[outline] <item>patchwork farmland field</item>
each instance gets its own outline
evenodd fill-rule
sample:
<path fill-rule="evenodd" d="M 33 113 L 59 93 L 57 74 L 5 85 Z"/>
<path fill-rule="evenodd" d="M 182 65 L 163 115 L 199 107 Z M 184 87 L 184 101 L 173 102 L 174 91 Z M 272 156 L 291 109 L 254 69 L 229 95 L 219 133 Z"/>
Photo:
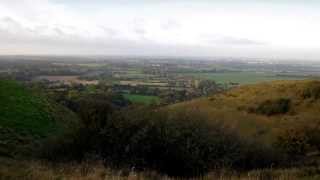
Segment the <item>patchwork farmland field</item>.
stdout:
<path fill-rule="evenodd" d="M 222 73 L 186 73 L 186 75 L 191 75 L 198 78 L 204 79 L 208 79 L 216 81 L 218 83 L 231 83 L 248 84 L 252 84 L 260 82 L 278 80 L 299 80 L 307 78 L 308 77 L 298 76 L 282 76 L 275 73 L 267 72 L 224 72 Z"/>
<path fill-rule="evenodd" d="M 98 80 L 89 81 L 85 80 L 83 80 L 79 79 L 79 76 L 39 76 L 34 79 L 38 81 L 41 80 L 46 80 L 52 82 L 60 82 L 66 84 L 81 84 L 85 85 L 96 84 L 94 85 L 98 84 Z"/>

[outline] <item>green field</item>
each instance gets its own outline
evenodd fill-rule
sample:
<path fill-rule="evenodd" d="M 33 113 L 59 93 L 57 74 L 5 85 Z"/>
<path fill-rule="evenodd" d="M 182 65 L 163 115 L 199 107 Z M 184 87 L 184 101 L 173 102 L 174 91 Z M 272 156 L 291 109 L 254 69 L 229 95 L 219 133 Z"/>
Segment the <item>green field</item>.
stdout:
<path fill-rule="evenodd" d="M 147 104 L 148 105 L 152 103 L 158 103 L 160 102 L 160 98 L 156 96 L 148 96 L 144 95 L 130 94 L 123 94 L 124 98 L 125 98 L 132 102 L 133 103 Z"/>
<path fill-rule="evenodd" d="M 268 73 L 260 72 L 262 73 L 256 72 L 225 72 L 221 73 L 188 73 L 185 75 L 190 75 L 203 79 L 208 79 L 216 81 L 218 83 L 228 83 L 233 82 L 231 83 L 248 84 L 253 84 L 259 82 L 267 81 L 280 80 L 295 80 L 304 79 L 303 77 L 299 77 L 293 76 L 292 77 L 286 76 L 277 76 L 277 74 L 273 73 Z"/>

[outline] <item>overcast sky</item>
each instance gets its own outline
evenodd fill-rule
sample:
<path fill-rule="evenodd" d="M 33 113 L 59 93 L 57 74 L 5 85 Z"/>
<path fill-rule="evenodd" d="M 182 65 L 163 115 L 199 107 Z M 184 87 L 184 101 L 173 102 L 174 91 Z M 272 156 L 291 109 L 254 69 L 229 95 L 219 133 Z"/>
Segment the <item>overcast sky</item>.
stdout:
<path fill-rule="evenodd" d="M 320 60 L 320 0 L 201 0 L 0 0 L 0 54 L 55 54 L 64 55 L 68 54 L 103 55 L 148 55 L 181 56 L 211 56 L 281 58 L 287 58 Z"/>

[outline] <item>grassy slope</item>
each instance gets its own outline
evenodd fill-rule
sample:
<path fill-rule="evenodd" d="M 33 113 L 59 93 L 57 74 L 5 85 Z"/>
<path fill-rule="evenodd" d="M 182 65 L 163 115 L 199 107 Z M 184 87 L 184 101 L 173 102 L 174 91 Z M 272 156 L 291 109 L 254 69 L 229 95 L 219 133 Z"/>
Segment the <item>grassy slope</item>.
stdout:
<path fill-rule="evenodd" d="M 169 109 L 174 110 L 178 108 L 195 108 L 205 113 L 213 120 L 218 120 L 222 121 L 231 127 L 237 130 L 245 137 L 256 137 L 260 140 L 270 143 L 274 140 L 275 135 L 283 127 L 301 123 L 314 123 L 315 121 L 319 121 L 320 105 L 320 99 L 316 100 L 309 98 L 303 98 L 303 93 L 309 88 L 315 86 L 320 87 L 320 81 L 304 80 L 299 81 L 278 81 L 262 83 L 254 85 L 248 85 L 239 87 L 222 94 L 217 95 L 207 98 L 203 98 L 170 106 Z M 259 114 L 251 113 L 247 110 L 251 107 L 256 107 L 263 102 L 267 100 L 277 99 L 280 98 L 289 98 L 291 101 L 291 107 L 288 113 L 270 116 Z"/>
<path fill-rule="evenodd" d="M 4 80 L 0 80 L 0 155 L 11 155 L 16 153 L 15 151 L 23 150 L 24 148 L 30 148 L 27 146 L 37 142 L 47 137 L 57 135 L 64 132 L 69 126 L 73 126 L 76 120 L 76 116 L 69 111 L 49 101 L 49 100 L 33 91 L 27 89 L 15 81 Z"/>

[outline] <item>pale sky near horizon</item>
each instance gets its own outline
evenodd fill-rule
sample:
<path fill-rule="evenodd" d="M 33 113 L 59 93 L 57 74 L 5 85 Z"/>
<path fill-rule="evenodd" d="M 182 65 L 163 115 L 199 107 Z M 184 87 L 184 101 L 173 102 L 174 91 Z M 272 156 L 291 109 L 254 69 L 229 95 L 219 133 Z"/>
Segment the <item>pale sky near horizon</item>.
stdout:
<path fill-rule="evenodd" d="M 215 56 L 268 58 L 320 60 L 320 2 L 315 0 L 214 0 L 68 0 L 0 0 L 0 54 L 28 54 L 87 55 L 135 55 L 190 56 Z"/>

